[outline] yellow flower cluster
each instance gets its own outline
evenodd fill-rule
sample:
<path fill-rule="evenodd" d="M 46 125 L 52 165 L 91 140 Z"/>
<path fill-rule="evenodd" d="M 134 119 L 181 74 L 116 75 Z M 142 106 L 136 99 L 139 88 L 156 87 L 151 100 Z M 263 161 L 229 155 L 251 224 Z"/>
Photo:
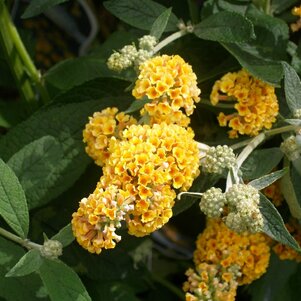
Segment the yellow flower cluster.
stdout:
<path fill-rule="evenodd" d="M 183 284 L 183 289 L 186 293 L 185 297 L 186 301 L 204 301 L 202 300 L 234 301 L 238 284 L 235 278 L 234 272 L 227 271 L 224 269 L 219 269 L 217 265 L 213 264 L 202 263 L 196 266 L 196 272 L 192 269 L 188 269 L 186 273 L 188 280 Z"/>
<path fill-rule="evenodd" d="M 278 256 L 281 260 L 293 260 L 297 262 L 301 262 L 301 254 L 289 247 L 280 243 L 277 243 L 273 248 L 273 250 Z M 287 228 L 290 233 L 295 239 L 301 247 L 301 228 L 297 221 L 297 220 L 292 219 L 286 225 Z"/>
<path fill-rule="evenodd" d="M 157 56 L 143 63 L 139 66 L 140 72 L 134 88 L 132 92 L 133 96 L 137 99 L 141 99 L 146 96 L 155 106 L 147 104 L 141 112 L 143 115 L 147 113 L 151 116 L 151 124 L 158 122 L 159 120 L 168 123 L 175 123 L 187 125 L 189 121 L 188 117 L 184 115 L 180 109 L 183 108 L 188 116 L 192 114 L 195 107 L 194 103 L 200 101 L 200 90 L 197 86 L 197 78 L 190 65 L 185 62 L 180 56 L 176 55 L 173 56 L 164 55 L 160 56 Z M 178 123 L 178 119 L 180 116 L 180 123 Z M 169 117 L 165 115 L 170 115 L 171 117 Z"/>
<path fill-rule="evenodd" d="M 199 236 L 196 242 L 196 250 L 194 254 L 194 261 L 196 265 L 202 263 L 217 264 L 226 269 L 237 265 L 241 274 L 236 278 L 239 285 L 248 284 L 257 279 L 266 272 L 267 267 L 269 263 L 270 253 L 270 249 L 269 245 L 270 239 L 263 234 L 259 233 L 253 234 L 243 233 L 245 234 L 238 234 L 235 232 L 230 230 L 221 220 L 215 219 L 209 219 L 205 230 Z"/>
<path fill-rule="evenodd" d="M 113 185 L 109 185 L 105 190 L 101 188 L 97 187 L 93 193 L 87 198 L 83 198 L 77 211 L 72 216 L 72 225 L 73 233 L 79 244 L 90 252 L 99 254 L 103 248 L 110 249 L 115 247 L 116 243 L 122 238 L 115 233 L 116 229 L 121 227 L 121 221 L 125 219 L 126 212 L 133 209 L 133 206 L 130 204 L 133 200 L 129 192 L 124 191 Z"/>
<path fill-rule="evenodd" d="M 187 191 L 191 186 L 194 180 L 199 174 L 199 162 L 200 158 L 198 146 L 191 128 L 187 128 L 190 121 L 188 115 L 192 113 L 194 108 L 194 102 L 198 102 L 200 90 L 196 87 L 196 77 L 191 68 L 181 57 L 163 55 L 151 59 L 142 64 L 140 68 L 140 74 L 132 94 L 139 99 L 147 95 L 153 102 L 146 104 L 143 110 L 145 114 L 138 124 L 134 118 L 122 112 L 118 113 L 118 108 L 108 108 L 100 112 L 96 112 L 90 119 L 83 133 L 87 153 L 102 167 L 103 175 L 98 183 L 95 191 L 87 199 L 83 199 L 77 212 L 73 214 L 72 226 L 74 234 L 79 244 L 93 253 L 100 253 L 102 248 L 113 248 L 120 238 L 114 231 L 121 225 L 121 220 L 126 224 L 129 234 L 141 237 L 149 234 L 162 227 L 172 217 L 172 209 L 176 195 L 175 190 Z"/>
<path fill-rule="evenodd" d="M 210 97 L 211 102 L 214 106 L 220 101 L 234 102 L 235 113 L 227 115 L 220 113 L 218 119 L 220 126 L 228 126 L 233 129 L 228 132 L 230 138 L 237 138 L 239 134 L 245 134 L 251 136 L 256 136 L 263 129 L 270 129 L 275 121 L 278 113 L 279 107 L 274 87 L 271 86 L 255 78 L 243 69 L 237 72 L 228 73 L 219 80 L 215 82 Z"/>
<path fill-rule="evenodd" d="M 300 30 L 301 26 L 301 6 L 297 7 L 295 7 L 292 9 L 292 13 L 294 16 L 298 16 L 299 18 L 296 22 L 291 24 L 290 26 L 292 31 L 295 32 Z"/>
<path fill-rule="evenodd" d="M 83 140 L 86 144 L 86 151 L 89 156 L 93 159 L 97 165 L 103 166 L 105 161 L 109 157 L 109 153 L 107 149 L 110 137 L 114 136 L 118 137 L 120 132 L 129 125 L 138 123 L 135 119 L 129 115 L 127 115 L 123 112 L 118 113 L 118 108 L 107 108 L 99 112 L 94 112 L 93 117 L 89 117 L 89 123 L 87 123 L 85 128 L 83 132 Z"/>
<path fill-rule="evenodd" d="M 121 140 L 111 138 L 109 149 L 110 155 L 103 169 L 103 176 L 101 180 L 102 184 L 112 183 L 131 193 L 135 198 L 135 209 L 130 214 L 127 220 L 130 234 L 138 236 L 143 236 L 148 234 L 159 228 L 168 221 L 172 214 L 171 209 L 174 203 L 175 193 L 172 188 L 179 189 L 186 191 L 191 187 L 193 180 L 199 175 L 199 153 L 197 144 L 193 139 L 194 135 L 191 129 L 186 129 L 177 125 L 161 123 L 152 126 L 146 125 L 133 125 L 124 130 L 121 135 Z"/>

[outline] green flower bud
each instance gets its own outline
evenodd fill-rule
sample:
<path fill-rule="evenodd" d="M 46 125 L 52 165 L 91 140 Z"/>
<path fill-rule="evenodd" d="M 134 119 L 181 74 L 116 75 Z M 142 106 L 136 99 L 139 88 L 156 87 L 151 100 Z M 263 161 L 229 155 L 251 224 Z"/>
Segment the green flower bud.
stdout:
<path fill-rule="evenodd" d="M 225 204 L 226 200 L 226 199 L 221 189 L 219 188 L 212 187 L 204 193 L 203 193 L 201 201 L 199 205 L 202 212 L 206 215 L 211 218 L 215 218 L 220 217 L 223 211 L 223 208 Z"/>
<path fill-rule="evenodd" d="M 40 251 L 42 256 L 43 256 L 49 259 L 55 259 L 62 255 L 62 250 L 63 248 L 62 243 L 56 240 L 46 240 L 43 245 Z"/>
<path fill-rule="evenodd" d="M 222 174 L 225 169 L 229 169 L 235 166 L 236 162 L 235 153 L 234 155 L 233 149 L 229 147 L 226 145 L 220 146 L 222 145 L 219 145 L 215 147 L 210 147 L 206 154 L 205 158 L 201 161 L 201 164 L 204 171 L 208 173 Z"/>

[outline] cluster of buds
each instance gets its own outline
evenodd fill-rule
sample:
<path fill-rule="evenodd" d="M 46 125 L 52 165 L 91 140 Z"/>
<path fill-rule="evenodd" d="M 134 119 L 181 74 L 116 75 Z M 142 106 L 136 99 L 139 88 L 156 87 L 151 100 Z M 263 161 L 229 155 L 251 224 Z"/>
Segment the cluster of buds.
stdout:
<path fill-rule="evenodd" d="M 125 46 L 117 52 L 114 52 L 109 58 L 107 62 L 108 68 L 115 71 L 120 72 L 132 66 L 139 66 L 143 62 L 151 57 L 153 54 L 154 47 L 156 46 L 157 42 L 155 37 L 150 35 L 146 35 L 139 39 L 139 46 L 138 50 L 134 44 Z"/>
<path fill-rule="evenodd" d="M 236 158 L 232 148 L 226 145 L 219 145 L 215 147 L 210 147 L 206 153 L 205 157 L 201 160 L 201 163 L 203 171 L 207 173 L 222 174 L 225 170 L 229 170 L 234 167 L 235 167 L 236 163 Z"/>
<path fill-rule="evenodd" d="M 200 204 L 200 208 L 203 213 L 209 217 L 216 218 L 223 216 L 226 225 L 232 230 L 238 233 L 246 232 L 253 233 L 262 231 L 263 227 L 263 217 L 260 211 L 259 206 L 260 196 L 258 190 L 249 185 L 241 184 L 234 184 L 226 193 L 222 193 L 221 189 L 212 187 L 203 194 Z"/>
<path fill-rule="evenodd" d="M 293 161 L 299 158 L 300 158 L 301 152 L 301 146 L 298 142 L 297 137 L 298 136 L 292 135 L 286 139 L 281 143 L 280 147 L 281 151 L 285 154 L 290 161 Z"/>

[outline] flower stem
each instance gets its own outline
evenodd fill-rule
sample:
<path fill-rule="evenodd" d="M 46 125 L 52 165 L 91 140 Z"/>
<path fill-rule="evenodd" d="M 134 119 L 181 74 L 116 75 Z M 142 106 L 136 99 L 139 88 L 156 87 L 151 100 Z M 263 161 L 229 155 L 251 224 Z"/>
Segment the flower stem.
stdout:
<path fill-rule="evenodd" d="M 33 103 L 37 102 L 35 88 L 37 89 L 40 95 L 42 102 L 45 103 L 49 100 L 49 96 L 41 80 L 40 74 L 33 63 L 22 41 L 16 28 L 11 19 L 6 6 L 3 0 L 0 0 L 0 43 L 7 58 L 8 63 L 16 81 L 21 96 L 26 102 Z"/>
<path fill-rule="evenodd" d="M 42 246 L 38 244 L 32 242 L 27 239 L 23 239 L 16 235 L 0 227 L 0 235 L 12 241 L 17 243 L 26 248 L 29 250 L 31 249 L 35 249 L 40 250 Z"/>
<path fill-rule="evenodd" d="M 174 33 L 169 36 L 156 45 L 153 50 L 153 54 L 157 53 L 158 52 L 163 48 L 175 40 L 178 39 L 183 36 L 189 33 L 185 30 L 181 30 L 179 31 Z"/>

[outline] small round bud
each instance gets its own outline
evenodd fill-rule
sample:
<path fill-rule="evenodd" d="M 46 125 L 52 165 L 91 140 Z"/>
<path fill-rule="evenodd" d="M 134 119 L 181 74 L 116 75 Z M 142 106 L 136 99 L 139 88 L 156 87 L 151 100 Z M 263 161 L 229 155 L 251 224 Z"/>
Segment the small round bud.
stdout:
<path fill-rule="evenodd" d="M 154 48 L 157 43 L 157 41 L 155 37 L 150 35 L 145 35 L 139 39 L 139 48 L 145 50 L 149 52 L 153 51 Z"/>
<path fill-rule="evenodd" d="M 301 119 L 301 108 L 297 109 L 294 111 L 293 117 L 297 119 Z"/>
<path fill-rule="evenodd" d="M 121 55 L 122 54 L 124 61 L 125 62 L 129 65 L 127 66 L 131 66 L 134 60 L 136 59 L 137 55 L 137 50 L 135 46 L 133 45 L 125 45 L 120 51 Z"/>
<path fill-rule="evenodd" d="M 43 256 L 49 259 L 55 259 L 62 255 L 62 250 L 63 248 L 62 243 L 56 240 L 46 240 L 43 245 L 40 251 L 42 256 Z"/>
<path fill-rule="evenodd" d="M 122 55 L 118 52 L 114 52 L 109 58 L 107 62 L 107 64 L 108 68 L 115 71 L 120 72 L 124 69 L 124 63 L 123 65 Z"/>
<path fill-rule="evenodd" d="M 225 169 L 229 169 L 235 166 L 236 162 L 235 153 L 234 155 L 233 149 L 229 147 L 226 145 L 220 146 L 222 145 L 219 145 L 215 147 L 210 147 L 201 163 L 202 166 L 204 171 L 208 173 L 222 174 Z"/>
<path fill-rule="evenodd" d="M 226 199 L 221 189 L 219 188 L 212 187 L 204 193 L 203 194 L 200 204 L 200 208 L 202 212 L 206 215 L 211 218 L 215 218 L 220 217 L 223 211 L 223 208 L 225 204 L 226 200 Z"/>
<path fill-rule="evenodd" d="M 280 146 L 281 151 L 287 156 L 290 161 L 293 161 L 299 158 L 301 149 L 297 142 L 296 137 L 297 136 L 292 135 L 282 142 Z"/>

